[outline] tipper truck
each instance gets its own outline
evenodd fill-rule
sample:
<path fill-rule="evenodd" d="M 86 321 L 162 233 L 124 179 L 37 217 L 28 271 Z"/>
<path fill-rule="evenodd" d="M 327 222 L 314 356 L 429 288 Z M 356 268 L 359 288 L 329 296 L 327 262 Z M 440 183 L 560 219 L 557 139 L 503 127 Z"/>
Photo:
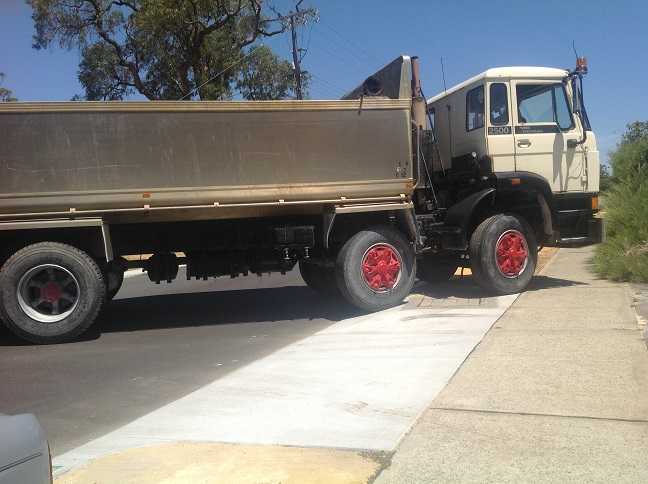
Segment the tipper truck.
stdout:
<path fill-rule="evenodd" d="M 599 242 L 603 227 L 596 216 L 599 168 L 598 153 L 583 102 L 581 81 L 587 65 L 580 61 L 575 71 L 543 68 L 494 68 L 427 101 L 422 94 L 417 57 L 400 56 L 340 100 L 238 102 L 100 102 L 4 103 L 0 108 L 0 317 L 12 333 L 37 344 L 72 340 L 90 327 L 102 308 L 120 289 L 126 268 L 142 268 L 154 283 L 173 281 L 184 263 L 188 279 L 291 271 L 297 264 L 305 282 L 324 297 L 341 297 L 367 312 L 397 305 L 410 293 L 416 277 L 431 282 L 449 279 L 459 266 L 469 266 L 476 281 L 491 294 L 522 292 L 533 277 L 539 246 Z M 145 258 L 124 257 L 135 254 L 152 254 Z"/>

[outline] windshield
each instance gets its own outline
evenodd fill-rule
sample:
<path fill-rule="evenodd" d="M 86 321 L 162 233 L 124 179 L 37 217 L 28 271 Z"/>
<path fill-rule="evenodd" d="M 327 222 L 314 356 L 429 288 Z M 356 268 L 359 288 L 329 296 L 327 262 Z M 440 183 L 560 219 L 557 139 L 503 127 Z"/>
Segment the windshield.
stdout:
<path fill-rule="evenodd" d="M 553 84 L 522 84 L 517 86 L 518 114 L 518 119 L 520 123 L 555 123 L 563 130 L 570 130 L 573 126 L 572 119 L 566 94 L 562 83 L 555 83 Z"/>

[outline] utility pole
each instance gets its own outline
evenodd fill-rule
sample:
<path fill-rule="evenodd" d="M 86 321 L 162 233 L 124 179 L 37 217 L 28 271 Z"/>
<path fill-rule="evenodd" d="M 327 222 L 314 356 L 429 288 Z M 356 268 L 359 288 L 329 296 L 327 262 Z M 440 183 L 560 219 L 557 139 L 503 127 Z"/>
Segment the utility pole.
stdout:
<path fill-rule="evenodd" d="M 296 99 L 303 100 L 303 91 L 301 63 L 303 56 L 304 49 L 300 49 L 298 45 L 297 34 L 297 28 L 304 25 L 309 21 L 317 22 L 319 19 L 317 10 L 313 8 L 308 8 L 304 10 L 299 9 L 304 0 L 298 0 L 295 5 L 295 11 L 287 15 L 282 17 L 284 22 L 289 22 L 289 26 L 291 31 L 292 47 L 292 54 L 294 67 L 295 89 Z"/>
<path fill-rule="evenodd" d="M 300 52 L 297 43 L 297 35 L 295 27 L 295 15 L 290 15 L 290 22 L 292 42 L 292 53 L 294 66 L 295 86 L 295 90 L 296 96 L 298 100 L 303 100 L 302 87 L 301 73 L 300 60 Z M 297 15 L 299 12 L 298 8 L 300 4 L 297 3 L 296 10 Z"/>

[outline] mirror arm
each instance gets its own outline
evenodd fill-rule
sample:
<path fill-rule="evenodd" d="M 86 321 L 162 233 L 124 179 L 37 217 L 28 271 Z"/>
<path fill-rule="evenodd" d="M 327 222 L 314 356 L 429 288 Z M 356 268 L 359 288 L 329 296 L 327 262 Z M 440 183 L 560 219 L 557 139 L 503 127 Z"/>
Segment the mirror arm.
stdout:
<path fill-rule="evenodd" d="M 574 148 L 585 143 L 587 140 L 587 131 L 585 128 L 585 122 L 582 113 L 583 106 L 582 99 L 578 98 L 580 92 L 578 88 L 576 79 L 578 79 L 582 86 L 582 73 L 575 71 L 570 73 L 567 77 L 571 79 L 572 83 L 572 101 L 573 111 L 579 118 L 583 135 L 581 140 L 575 140 L 571 139 L 567 140 L 567 148 Z"/>

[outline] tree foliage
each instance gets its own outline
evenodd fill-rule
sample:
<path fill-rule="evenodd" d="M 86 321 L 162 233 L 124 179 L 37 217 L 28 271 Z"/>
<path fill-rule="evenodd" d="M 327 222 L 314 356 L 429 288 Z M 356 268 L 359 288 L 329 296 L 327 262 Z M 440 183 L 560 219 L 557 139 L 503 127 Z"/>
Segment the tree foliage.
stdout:
<path fill-rule="evenodd" d="M 179 99 L 184 97 L 204 99 L 225 99 L 231 97 L 245 59 L 246 49 L 262 38 L 279 34 L 285 30 L 283 19 L 265 5 L 266 0 L 26 0 L 32 7 L 35 26 L 34 48 L 45 49 L 56 43 L 61 47 L 80 50 L 79 80 L 84 87 L 87 99 L 121 99 L 138 92 L 149 99 Z M 249 79 L 260 78 L 271 81 L 282 81 L 286 66 L 267 48 L 263 62 L 256 67 L 267 69 L 263 73 L 251 72 L 252 67 L 247 65 L 248 73 L 255 74 L 242 84 L 250 86 Z M 267 90 L 272 94 L 283 91 L 280 84 Z M 256 95 L 258 90 L 254 88 L 252 94 Z"/>
<path fill-rule="evenodd" d="M 295 88 L 294 69 L 290 62 L 283 60 L 278 60 L 269 47 L 265 46 L 260 46 L 247 58 L 240 71 L 236 84 L 238 90 L 244 98 L 252 100 L 276 100 L 295 96 Z M 302 89 L 305 93 L 310 78 L 308 73 L 302 73 Z"/>
<path fill-rule="evenodd" d="M 17 101 L 17 100 L 13 95 L 12 91 L 10 89 L 2 87 L 3 81 L 4 83 L 5 74 L 1 72 L 0 73 L 0 102 L 13 102 Z"/>
<path fill-rule="evenodd" d="M 605 202 L 606 213 L 605 218 L 607 240 L 597 250 L 594 261 L 597 271 L 603 276 L 617 280 L 648 281 L 648 122 L 636 122 L 629 125 L 616 150 L 611 156 L 611 162 L 614 174 L 614 183 L 606 195 Z"/>
<path fill-rule="evenodd" d="M 621 144 L 626 144 L 635 142 L 644 139 L 648 138 L 648 121 L 636 121 L 627 125 L 626 130 L 621 139 Z"/>
<path fill-rule="evenodd" d="M 610 167 L 604 163 L 600 163 L 600 171 L 599 184 L 601 192 L 607 192 L 611 187 L 613 182 L 613 178 L 610 171 Z"/>

